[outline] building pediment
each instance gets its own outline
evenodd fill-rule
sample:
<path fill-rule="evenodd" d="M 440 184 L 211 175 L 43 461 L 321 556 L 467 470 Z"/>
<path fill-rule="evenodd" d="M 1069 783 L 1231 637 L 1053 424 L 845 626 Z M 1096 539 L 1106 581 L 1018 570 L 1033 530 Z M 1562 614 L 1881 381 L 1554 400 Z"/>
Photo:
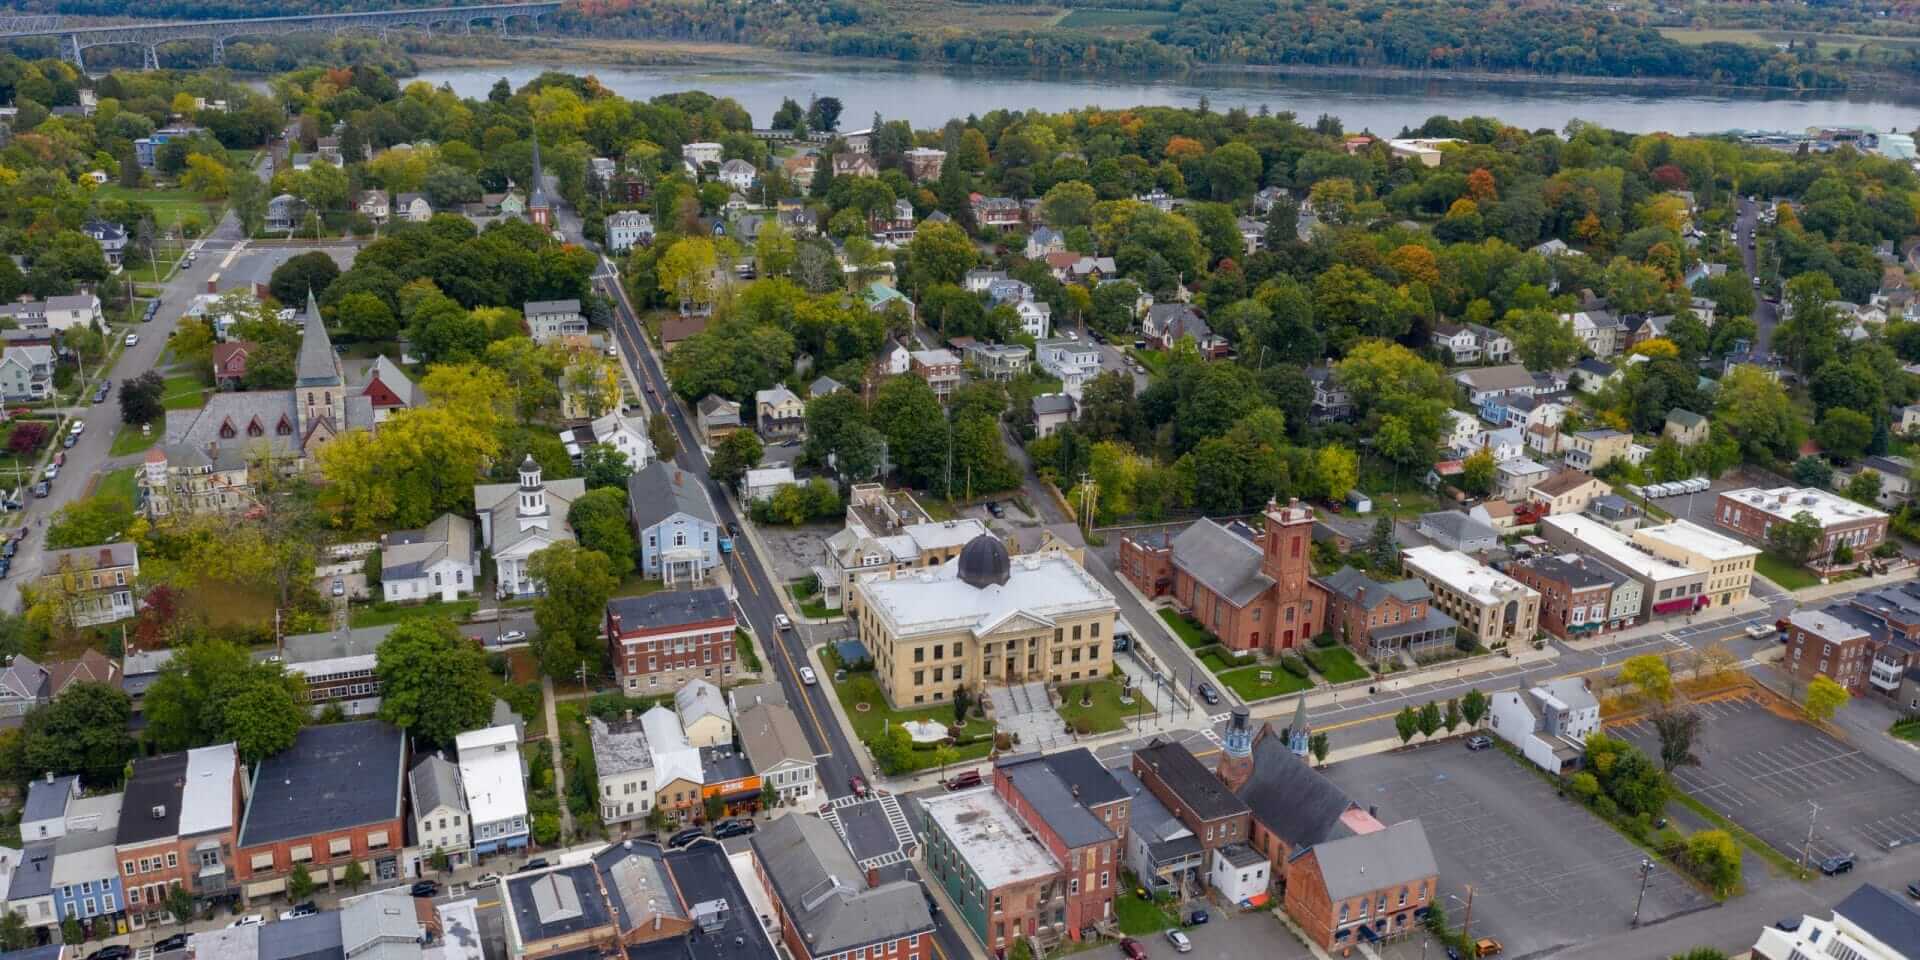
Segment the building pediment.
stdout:
<path fill-rule="evenodd" d="M 983 639 L 1002 636 L 1017 636 L 1029 634 L 1037 630 L 1051 630 L 1055 623 L 1047 618 L 1023 611 L 1009 611 L 998 620 L 984 622 L 976 627 L 975 634 Z"/>

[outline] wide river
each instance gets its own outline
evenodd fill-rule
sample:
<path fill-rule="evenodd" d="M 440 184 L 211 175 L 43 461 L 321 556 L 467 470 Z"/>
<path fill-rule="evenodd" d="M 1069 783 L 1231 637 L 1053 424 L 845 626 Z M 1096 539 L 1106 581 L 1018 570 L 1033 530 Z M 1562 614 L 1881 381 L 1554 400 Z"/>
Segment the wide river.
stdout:
<path fill-rule="evenodd" d="M 1662 87 L 1276 74 L 1241 71 L 1207 71 L 1175 79 L 1023 73 L 974 69 L 810 62 L 794 69 L 752 62 L 657 68 L 568 64 L 431 69 L 419 77 L 436 85 L 447 82 L 462 96 L 482 97 L 504 75 L 516 88 L 546 69 L 590 73 L 618 94 L 639 100 L 692 88 L 735 99 L 764 125 L 786 96 L 805 104 L 810 95 L 838 97 L 845 106 L 842 129 L 864 127 L 875 110 L 888 119 L 906 119 L 919 128 L 939 127 L 948 119 L 1004 108 L 1053 112 L 1090 106 L 1114 108 L 1142 105 L 1193 106 L 1204 96 L 1217 111 L 1234 106 L 1290 111 L 1308 124 L 1323 112 L 1339 117 L 1347 130 L 1392 135 L 1431 116 L 1488 116 L 1529 129 L 1562 129 L 1571 117 L 1630 132 L 1712 133 L 1733 130 L 1797 131 L 1813 125 L 1864 125 L 1884 130 L 1920 127 L 1920 89 L 1853 94 L 1795 94 L 1682 86 Z"/>

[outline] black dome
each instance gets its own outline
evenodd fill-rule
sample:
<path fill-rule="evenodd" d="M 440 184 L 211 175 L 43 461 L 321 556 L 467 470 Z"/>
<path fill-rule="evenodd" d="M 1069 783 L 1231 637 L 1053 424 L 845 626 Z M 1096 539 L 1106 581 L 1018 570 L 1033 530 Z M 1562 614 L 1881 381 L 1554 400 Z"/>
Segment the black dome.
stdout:
<path fill-rule="evenodd" d="M 958 571 L 960 579 L 972 586 L 982 589 L 990 585 L 1004 585 L 1010 577 L 1010 557 L 1004 545 L 995 537 L 989 534 L 982 534 L 966 544 L 958 557 Z"/>

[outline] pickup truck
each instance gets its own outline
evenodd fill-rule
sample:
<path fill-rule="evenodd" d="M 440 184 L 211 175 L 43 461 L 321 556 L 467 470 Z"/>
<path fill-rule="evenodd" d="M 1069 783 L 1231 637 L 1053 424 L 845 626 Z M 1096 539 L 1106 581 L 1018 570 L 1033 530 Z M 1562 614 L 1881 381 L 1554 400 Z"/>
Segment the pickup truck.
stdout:
<path fill-rule="evenodd" d="M 1484 937 L 1477 940 L 1475 946 L 1475 956 L 1481 958 L 1493 957 L 1500 954 L 1503 950 L 1503 946 L 1497 939 Z"/>

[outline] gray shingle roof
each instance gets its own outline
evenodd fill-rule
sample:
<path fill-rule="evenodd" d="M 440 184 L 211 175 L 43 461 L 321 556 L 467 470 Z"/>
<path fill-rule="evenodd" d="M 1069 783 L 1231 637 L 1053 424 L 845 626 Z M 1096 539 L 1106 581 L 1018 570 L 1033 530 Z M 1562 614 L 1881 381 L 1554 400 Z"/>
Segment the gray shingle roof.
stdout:
<path fill-rule="evenodd" d="M 1182 742 L 1157 740 L 1136 752 L 1135 756 L 1158 773 L 1163 782 L 1201 819 L 1210 821 L 1246 813 L 1250 808 L 1195 757 Z"/>
<path fill-rule="evenodd" d="M 341 385 L 337 359 L 313 294 L 309 289 L 305 316 L 302 322 L 302 336 L 296 359 L 295 375 L 297 386 Z"/>
<path fill-rule="evenodd" d="M 29 785 L 27 798 L 22 817 L 22 821 L 35 821 L 55 818 L 63 816 L 72 797 L 75 782 L 80 778 L 76 775 L 54 777 L 50 782 L 44 778 L 34 779 Z"/>
<path fill-rule="evenodd" d="M 1868 884 L 1864 884 L 1834 907 L 1835 914 L 1846 918 L 1890 948 L 1897 956 L 1920 957 L 1920 909 L 1890 891 Z"/>
<path fill-rule="evenodd" d="M 1274 581 L 1261 572 L 1261 554 L 1259 548 L 1207 518 L 1201 518 L 1172 540 L 1172 562 L 1208 588 L 1237 606 L 1243 606 L 1272 586 Z"/>
<path fill-rule="evenodd" d="M 1052 771 L 1071 787 L 1077 788 L 1079 801 L 1090 807 L 1127 799 L 1128 793 L 1116 779 L 1115 772 L 1102 765 L 1089 749 L 1083 747 L 1047 755 L 1045 761 Z"/>
<path fill-rule="evenodd" d="M 918 884 L 901 878 L 869 888 L 861 871 L 832 827 L 810 814 L 794 814 L 776 820 L 755 834 L 750 842 L 788 917 L 801 932 L 814 956 L 825 956 L 932 930 L 933 924 Z"/>
<path fill-rule="evenodd" d="M 546 314 L 577 314 L 581 312 L 581 304 L 578 298 L 552 301 L 534 301 L 526 302 L 523 306 L 523 313 L 528 317 Z"/>
<path fill-rule="evenodd" d="M 1408 604 L 1432 598 L 1431 592 L 1420 580 L 1410 579 L 1386 583 L 1378 581 L 1361 571 L 1350 567 L 1343 567 L 1335 573 L 1316 578 L 1324 588 L 1352 602 L 1358 602 L 1366 609 L 1373 609 L 1390 596 Z"/>
<path fill-rule="evenodd" d="M 1340 816 L 1354 804 L 1342 790 L 1291 752 L 1279 728 L 1268 722 L 1256 738 L 1253 751 L 1253 770 L 1237 793 L 1251 808 L 1253 817 L 1295 850 L 1322 843 L 1330 837 L 1345 835 L 1348 830 L 1340 824 Z"/>
<path fill-rule="evenodd" d="M 200 410 L 167 410 L 165 441 L 169 460 L 175 460 L 175 447 L 190 448 L 194 454 L 203 455 L 210 449 L 215 453 L 214 461 L 224 469 L 244 466 L 251 451 L 263 443 L 277 457 L 295 456 L 302 451 L 301 423 L 293 391 L 286 390 L 211 393 Z M 222 436 L 223 427 L 230 427 L 232 436 Z M 260 435 L 255 436 L 249 431 L 257 425 Z M 289 432 L 280 433 L 282 423 Z"/>
<path fill-rule="evenodd" d="M 465 561 L 473 555 L 473 523 L 466 518 L 449 513 L 443 515 L 421 529 L 395 531 L 389 534 L 381 554 L 384 579 L 405 579 L 422 576 L 426 568 L 449 557 Z"/>
<path fill-rule="evenodd" d="M 1037 753 L 1002 758 L 995 763 L 996 770 L 1004 774 L 1038 817 L 1045 822 L 1068 848 L 1079 847 L 1112 839 L 1114 835 L 1108 827 L 1086 809 L 1074 794 L 1071 785 L 1055 773 Z"/>
<path fill-rule="evenodd" d="M 656 460 L 629 477 L 627 483 L 629 509 L 639 530 L 645 530 L 678 513 L 683 513 L 707 523 L 716 523 L 711 506 L 701 487 L 699 478 L 663 460 Z"/>
<path fill-rule="evenodd" d="M 642 596 L 614 598 L 607 602 L 607 613 L 620 617 L 622 629 L 668 626 L 724 619 L 732 615 L 730 602 L 724 590 L 716 586 L 688 591 L 662 591 Z"/>
<path fill-rule="evenodd" d="M 458 766 L 436 753 L 423 758 L 408 775 L 413 797 L 413 809 L 416 816 L 444 806 L 463 811 L 466 807 Z"/>
<path fill-rule="evenodd" d="M 1399 822 L 1376 832 L 1349 836 L 1319 844 L 1314 848 L 1329 899 L 1337 901 L 1388 887 L 1397 886 L 1437 874 L 1436 862 L 1421 823 L 1416 819 Z"/>
<path fill-rule="evenodd" d="M 1495 538 L 1499 535 L 1491 526 L 1474 518 L 1469 514 L 1458 511 L 1439 511 L 1421 515 L 1419 526 L 1437 531 L 1457 544 L 1471 541 Z"/>
<path fill-rule="evenodd" d="M 757 772 L 763 772 L 782 762 L 790 760 L 806 763 L 812 761 L 812 751 L 802 734 L 797 717 L 787 705 L 778 702 L 753 704 L 740 711 L 735 718 L 735 728 L 744 749 Z"/>

